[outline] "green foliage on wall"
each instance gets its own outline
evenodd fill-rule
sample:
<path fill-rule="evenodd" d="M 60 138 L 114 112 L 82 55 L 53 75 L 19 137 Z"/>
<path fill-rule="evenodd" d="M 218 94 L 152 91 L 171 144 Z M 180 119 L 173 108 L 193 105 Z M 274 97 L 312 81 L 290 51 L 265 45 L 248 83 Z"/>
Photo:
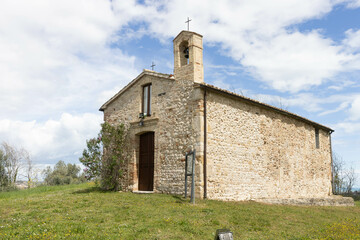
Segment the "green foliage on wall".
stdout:
<path fill-rule="evenodd" d="M 87 149 L 84 148 L 83 155 L 79 160 L 87 167 L 84 170 L 88 179 L 100 179 L 101 188 L 105 190 L 120 190 L 120 179 L 123 173 L 121 167 L 124 162 L 123 156 L 124 142 L 126 132 L 124 124 L 116 125 L 112 125 L 106 122 L 101 125 L 101 130 L 97 138 L 94 138 L 87 140 Z"/>

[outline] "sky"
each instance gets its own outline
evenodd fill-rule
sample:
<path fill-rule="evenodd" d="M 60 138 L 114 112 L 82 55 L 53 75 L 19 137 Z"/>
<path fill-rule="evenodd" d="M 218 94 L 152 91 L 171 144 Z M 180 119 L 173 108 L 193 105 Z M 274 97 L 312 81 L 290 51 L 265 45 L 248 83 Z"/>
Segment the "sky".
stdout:
<path fill-rule="evenodd" d="M 40 166 L 51 165 L 60 160 L 70 163 L 78 163 L 87 139 L 97 136 L 104 116 L 99 110 L 102 104 L 154 62 L 156 72 L 173 73 L 173 51 L 172 40 L 179 32 L 187 29 L 186 18 L 191 18 L 190 29 L 204 36 L 204 74 L 205 82 L 284 109 L 327 126 L 335 130 L 332 136 L 333 151 L 345 161 L 347 167 L 353 167 L 358 175 L 357 188 L 360 186 L 360 0 L 269 0 L 227 1 L 159 0 L 155 1 L 115 0 L 111 1 L 105 0 L 1 0 L 0 8 L 0 142 L 5 141 L 13 145 L 26 148 L 31 154 L 33 161 Z"/>

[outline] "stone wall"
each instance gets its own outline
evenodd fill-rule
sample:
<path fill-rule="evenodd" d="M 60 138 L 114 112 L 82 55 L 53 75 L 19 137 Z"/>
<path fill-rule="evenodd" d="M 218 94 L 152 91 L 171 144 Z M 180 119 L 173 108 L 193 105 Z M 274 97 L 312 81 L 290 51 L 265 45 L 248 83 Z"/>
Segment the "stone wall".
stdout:
<path fill-rule="evenodd" d="M 315 128 L 307 123 L 279 113 L 242 101 L 238 98 L 227 96 L 221 93 L 207 91 L 207 195 L 209 199 L 231 200 L 272 199 L 319 198 L 331 195 L 331 185 L 329 133 L 320 129 L 320 149 L 315 148 Z M 105 121 L 115 124 L 124 122 L 129 130 L 127 139 L 126 160 L 122 185 L 124 190 L 137 191 L 138 185 L 139 144 L 141 134 L 150 131 L 155 132 L 154 181 L 154 192 L 178 194 L 184 194 L 185 153 L 190 150 L 196 149 L 196 197 L 203 197 L 203 171 L 204 127 L 203 116 L 204 112 L 203 91 L 200 87 L 194 88 L 194 82 L 184 79 L 175 79 L 169 75 L 161 74 L 145 70 L 136 81 L 106 107 L 104 114 Z M 139 120 L 138 116 L 141 111 L 142 86 L 152 83 L 152 115 L 145 118 L 143 126 L 139 126 Z M 182 71 L 189 69 L 185 66 Z"/>
<path fill-rule="evenodd" d="M 150 131 L 154 132 L 155 140 L 154 173 L 154 191 L 175 194 L 184 194 L 185 153 L 189 150 L 200 146 L 196 143 L 199 137 L 199 131 L 195 129 L 200 125 L 194 121 L 200 113 L 195 109 L 199 108 L 196 93 L 200 92 L 193 89 L 193 81 L 181 79 L 174 80 L 170 75 L 159 74 L 146 69 L 135 82 L 129 88 L 108 104 L 104 111 L 104 120 L 113 124 L 120 123 L 125 123 L 128 129 L 127 145 L 126 154 L 128 158 L 124 166 L 125 173 L 122 182 L 123 190 L 138 191 L 139 142 L 141 134 Z M 139 120 L 138 116 L 141 111 L 142 90 L 142 86 L 149 83 L 152 83 L 152 107 L 151 116 L 144 119 L 144 125 L 139 127 Z M 197 181 L 197 185 L 198 192 L 202 185 L 200 177 Z M 199 175 L 202 168 L 197 163 L 197 170 Z"/>
<path fill-rule="evenodd" d="M 197 150 L 196 167 L 196 194 L 200 197 L 203 192 L 203 179 L 202 164 L 203 160 L 202 127 L 202 106 L 200 101 L 202 97 L 200 89 L 194 88 L 194 82 L 203 83 L 203 62 L 202 35 L 187 31 L 182 31 L 174 40 L 174 72 L 175 78 L 168 75 L 146 70 L 131 82 L 129 86 L 124 88 L 123 93 L 119 94 L 104 106 L 104 120 L 113 123 L 125 123 L 129 130 L 127 141 L 128 145 L 126 151 L 128 158 L 124 167 L 125 174 L 122 183 L 124 190 L 138 190 L 139 139 L 141 134 L 150 131 L 154 132 L 155 140 L 154 169 L 154 191 L 175 194 L 184 194 L 185 155 L 189 150 Z M 152 113 L 150 117 L 146 117 L 143 126 L 139 126 L 138 116 L 141 111 L 142 85 L 152 83 Z M 185 58 L 185 49 L 189 49 L 189 57 Z"/>
<path fill-rule="evenodd" d="M 315 127 L 309 123 L 264 107 L 218 91 L 207 90 L 207 195 L 209 199 L 232 200 L 263 200 L 276 201 L 283 199 L 291 202 L 295 199 L 319 199 L 331 196 L 331 160 L 329 132 L 320 129 L 320 148 L 316 148 L 315 139 Z M 103 106 L 104 120 L 113 124 L 124 123 L 128 130 L 125 153 L 127 157 L 123 166 L 124 176 L 121 182 L 124 191 L 138 191 L 139 144 L 141 133 L 154 132 L 155 139 L 154 168 L 154 191 L 175 194 L 184 194 L 185 154 L 190 150 L 196 150 L 195 191 L 197 197 L 202 197 L 204 192 L 203 170 L 204 150 L 204 95 L 202 49 L 202 35 L 183 30 L 174 40 L 174 76 L 145 70 L 126 87 Z M 141 112 L 142 89 L 148 83 L 152 83 L 151 116 L 144 118 L 144 124 L 140 126 L 138 117 Z M 184 57 L 187 47 L 189 51 L 189 58 Z"/>
<path fill-rule="evenodd" d="M 203 50 L 202 35 L 192 32 L 187 31 L 183 31 L 173 40 L 174 48 L 174 74 L 176 79 L 185 79 L 190 80 L 197 83 L 204 83 L 203 62 Z M 188 59 L 184 58 L 184 54 L 183 50 L 186 48 L 190 49 Z"/>
<path fill-rule="evenodd" d="M 331 195 L 331 163 L 329 133 L 320 129 L 320 149 L 315 148 L 315 128 L 307 123 L 261 107 L 245 102 L 234 97 L 225 96 L 221 93 L 209 91 L 207 99 L 207 122 L 208 126 L 207 137 L 207 171 L 208 179 L 207 194 L 210 199 L 230 200 L 273 199 L 310 198 L 323 198 Z"/>

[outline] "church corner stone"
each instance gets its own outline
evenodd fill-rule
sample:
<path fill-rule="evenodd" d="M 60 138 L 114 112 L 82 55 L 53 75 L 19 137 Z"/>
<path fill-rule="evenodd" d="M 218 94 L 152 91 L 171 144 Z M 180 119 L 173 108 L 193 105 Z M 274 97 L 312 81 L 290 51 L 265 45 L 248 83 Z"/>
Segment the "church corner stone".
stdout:
<path fill-rule="evenodd" d="M 127 157 L 123 167 L 122 190 L 127 191 L 138 191 L 141 183 L 144 179 L 140 170 L 143 166 L 146 153 L 141 148 L 140 140 L 148 133 L 153 133 L 153 139 L 151 151 L 153 164 L 151 172 L 152 191 L 160 193 L 184 194 L 185 164 L 185 154 L 190 150 L 196 150 L 195 182 L 195 198 L 203 198 L 206 184 L 206 194 L 209 199 L 230 201 L 253 200 L 266 203 L 308 205 L 354 205 L 351 200 L 332 196 L 331 185 L 331 152 L 330 139 L 331 129 L 298 116 L 255 101 L 244 98 L 204 83 L 203 60 L 203 44 L 201 35 L 190 31 L 182 31 L 174 40 L 174 75 L 158 73 L 150 70 L 145 70 L 137 77 L 101 107 L 105 121 L 113 124 L 124 123 L 128 130 L 125 153 Z M 151 84 L 151 114 L 139 119 L 139 114 L 143 112 L 144 96 L 144 86 Z M 319 148 L 317 148 L 315 141 L 315 131 L 319 131 Z"/>

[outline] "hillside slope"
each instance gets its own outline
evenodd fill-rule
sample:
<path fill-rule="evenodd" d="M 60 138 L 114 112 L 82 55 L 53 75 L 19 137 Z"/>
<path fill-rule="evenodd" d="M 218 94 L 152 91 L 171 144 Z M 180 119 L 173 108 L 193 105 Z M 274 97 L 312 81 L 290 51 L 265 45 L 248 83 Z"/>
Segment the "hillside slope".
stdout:
<path fill-rule="evenodd" d="M 101 192 L 91 184 L 74 185 L 53 187 L 41 187 L 33 189 L 6 193 L 0 193 L 0 239 L 214 239 L 214 235 L 217 229 L 228 228 L 234 233 L 234 239 L 360 239 L 360 205 L 357 201 L 355 207 L 309 207 L 268 205 L 251 202 L 225 202 L 205 200 L 196 200 L 196 205 L 192 205 L 181 197 L 161 194 L 139 194 L 116 192 Z"/>

